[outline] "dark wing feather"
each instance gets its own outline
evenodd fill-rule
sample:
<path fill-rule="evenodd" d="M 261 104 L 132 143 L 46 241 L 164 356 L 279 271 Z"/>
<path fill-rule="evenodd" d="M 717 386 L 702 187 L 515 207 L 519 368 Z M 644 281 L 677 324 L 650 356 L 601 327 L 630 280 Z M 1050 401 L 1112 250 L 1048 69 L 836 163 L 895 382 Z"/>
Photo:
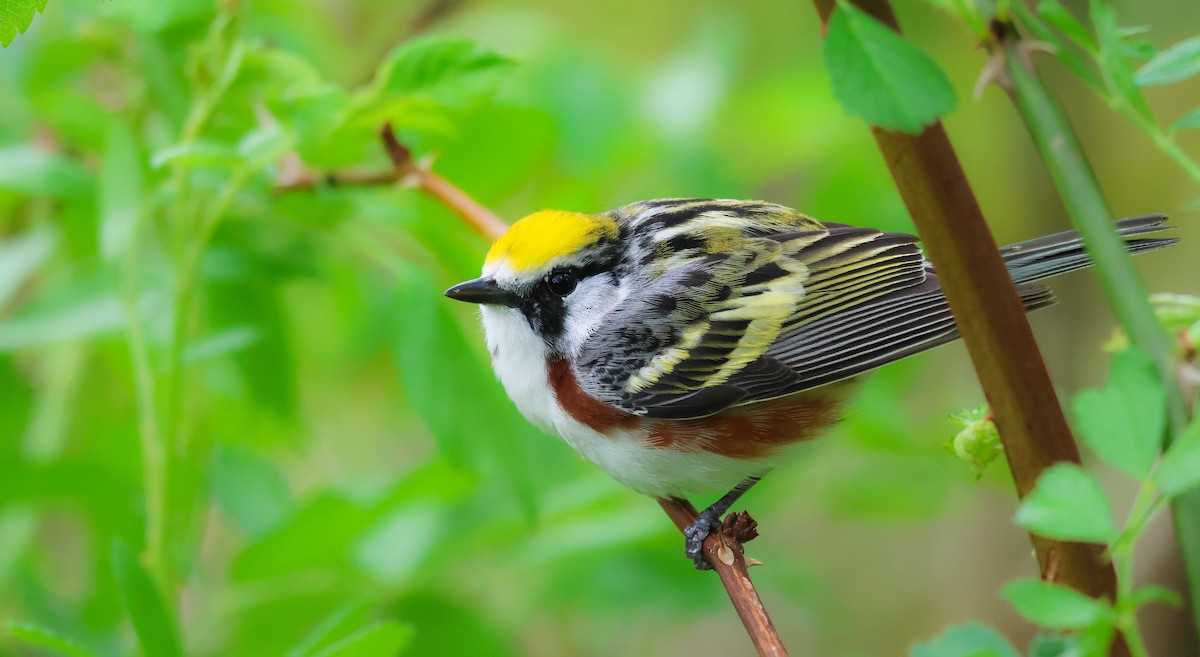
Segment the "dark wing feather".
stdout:
<path fill-rule="evenodd" d="M 575 373 L 584 389 L 598 398 L 635 414 L 674 419 L 704 417 L 733 406 L 779 397 L 849 378 L 959 337 L 937 277 L 918 250 L 915 237 L 837 224 L 820 224 L 780 206 L 707 201 L 663 202 L 665 206 L 631 206 L 658 230 L 671 234 L 662 243 L 643 235 L 636 236 L 643 260 L 660 267 L 611 313 L 576 359 Z M 1069 231 L 1001 249 L 1027 311 L 1053 304 L 1049 289 L 1029 282 L 1089 265 L 1078 234 Z M 1132 254 L 1169 246 L 1175 240 L 1140 237 L 1163 228 L 1164 217 L 1155 215 L 1119 221 L 1117 227 Z M 636 232 L 638 218 L 625 217 L 627 228 Z M 688 207 L 666 211 L 674 202 Z"/>
<path fill-rule="evenodd" d="M 785 232 L 730 241 L 742 247 L 740 251 L 713 254 L 672 267 L 662 278 L 634 292 L 609 317 L 577 359 L 576 374 L 586 391 L 627 411 L 654 417 L 677 418 L 706 416 L 773 390 L 787 390 L 803 384 L 803 375 L 787 362 L 765 356 L 784 334 L 838 312 L 920 283 L 927 276 L 914 237 L 837 225 L 830 230 Z M 642 346 L 626 350 L 630 336 L 655 335 L 651 351 Z M 659 303 L 664 298 L 695 301 L 691 303 Z"/>

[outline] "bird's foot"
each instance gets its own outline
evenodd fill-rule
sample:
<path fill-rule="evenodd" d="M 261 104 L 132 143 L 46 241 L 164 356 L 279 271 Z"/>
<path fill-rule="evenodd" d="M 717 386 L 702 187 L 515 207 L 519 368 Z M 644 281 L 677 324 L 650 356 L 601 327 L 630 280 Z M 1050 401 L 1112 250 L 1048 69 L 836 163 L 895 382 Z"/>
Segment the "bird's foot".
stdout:
<path fill-rule="evenodd" d="M 697 570 L 712 570 L 713 568 L 703 551 L 703 542 L 713 530 L 721 532 L 724 545 L 722 549 L 730 550 L 733 545 L 740 551 L 743 544 L 757 537 L 757 522 L 746 512 L 729 513 L 722 521 L 716 510 L 710 508 L 701 513 L 697 519 L 684 530 L 685 538 L 685 552 Z M 719 550 L 717 555 L 727 564 L 732 564 L 732 553 L 727 554 L 728 558 Z M 755 561 L 752 565 L 761 563 Z"/>
<path fill-rule="evenodd" d="M 720 517 L 717 512 L 710 508 L 700 513 L 696 520 L 684 529 L 685 541 L 685 555 L 692 560 L 696 570 L 712 570 L 711 566 L 703 553 L 703 545 L 704 541 L 714 528 L 720 526 Z"/>

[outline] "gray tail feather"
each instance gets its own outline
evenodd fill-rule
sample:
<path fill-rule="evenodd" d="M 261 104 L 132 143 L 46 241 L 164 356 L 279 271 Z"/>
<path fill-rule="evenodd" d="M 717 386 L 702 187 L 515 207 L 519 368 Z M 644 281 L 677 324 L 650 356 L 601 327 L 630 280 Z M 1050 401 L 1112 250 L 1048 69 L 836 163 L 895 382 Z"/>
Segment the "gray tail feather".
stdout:
<path fill-rule="evenodd" d="M 1014 283 L 1021 284 L 1039 280 L 1090 266 L 1092 262 L 1083 247 L 1083 241 L 1077 231 L 1072 230 L 1050 235 L 1003 247 L 1000 250 Z M 1117 231 L 1125 241 L 1127 251 L 1133 255 L 1171 246 L 1180 240 L 1174 238 L 1147 238 L 1142 235 L 1168 230 L 1175 227 L 1163 225 L 1167 219 L 1166 215 L 1156 214 L 1123 219 L 1116 222 Z"/>

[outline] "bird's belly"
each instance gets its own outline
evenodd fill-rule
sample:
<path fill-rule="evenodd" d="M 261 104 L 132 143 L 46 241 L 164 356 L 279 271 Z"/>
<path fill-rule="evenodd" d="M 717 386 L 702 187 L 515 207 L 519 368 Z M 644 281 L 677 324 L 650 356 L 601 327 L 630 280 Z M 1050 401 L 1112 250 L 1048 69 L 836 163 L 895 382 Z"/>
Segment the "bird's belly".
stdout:
<path fill-rule="evenodd" d="M 760 474 L 772 467 L 778 452 L 756 458 L 733 458 L 702 449 L 686 449 L 679 445 L 665 448 L 656 446 L 645 430 L 620 430 L 604 435 L 580 423 L 571 421 L 558 426 L 561 437 L 585 458 L 622 484 L 638 492 L 655 497 L 681 497 L 701 493 L 723 493 L 748 477 Z"/>
<path fill-rule="evenodd" d="M 659 497 L 728 490 L 748 477 L 762 474 L 777 462 L 788 447 L 816 437 L 840 418 L 853 383 L 843 382 L 769 401 L 732 408 L 709 417 L 687 420 L 652 419 L 633 416 L 603 416 L 588 403 L 563 403 L 565 385 L 554 386 L 562 412 L 554 423 L 558 434 L 580 453 L 623 484 L 642 493 Z M 555 380 L 552 365 L 550 381 Z"/>

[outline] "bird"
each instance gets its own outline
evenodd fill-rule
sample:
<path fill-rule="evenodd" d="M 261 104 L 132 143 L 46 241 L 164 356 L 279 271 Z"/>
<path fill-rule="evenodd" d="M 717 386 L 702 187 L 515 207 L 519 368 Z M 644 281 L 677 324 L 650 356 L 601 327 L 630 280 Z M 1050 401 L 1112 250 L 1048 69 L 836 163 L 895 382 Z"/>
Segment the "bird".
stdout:
<path fill-rule="evenodd" d="M 513 403 L 529 422 L 566 443 L 618 482 L 644 495 L 667 500 L 728 490 L 685 530 L 685 553 L 699 570 L 711 568 L 700 550 L 704 539 L 735 501 L 800 445 L 821 435 L 841 418 L 866 372 L 959 338 L 936 268 L 922 254 L 916 236 L 818 220 L 783 205 L 753 200 L 667 198 L 631 203 L 601 214 L 542 209 L 513 223 L 489 248 L 480 276 L 445 290 L 448 298 L 478 305 L 494 372 Z M 1053 292 L 1036 281 L 1091 265 L 1078 232 L 1066 231 L 999 249 L 1026 312 L 1054 304 Z M 1160 249 L 1179 240 L 1145 236 L 1168 228 L 1164 214 L 1121 219 L 1115 226 L 1130 254 Z"/>

